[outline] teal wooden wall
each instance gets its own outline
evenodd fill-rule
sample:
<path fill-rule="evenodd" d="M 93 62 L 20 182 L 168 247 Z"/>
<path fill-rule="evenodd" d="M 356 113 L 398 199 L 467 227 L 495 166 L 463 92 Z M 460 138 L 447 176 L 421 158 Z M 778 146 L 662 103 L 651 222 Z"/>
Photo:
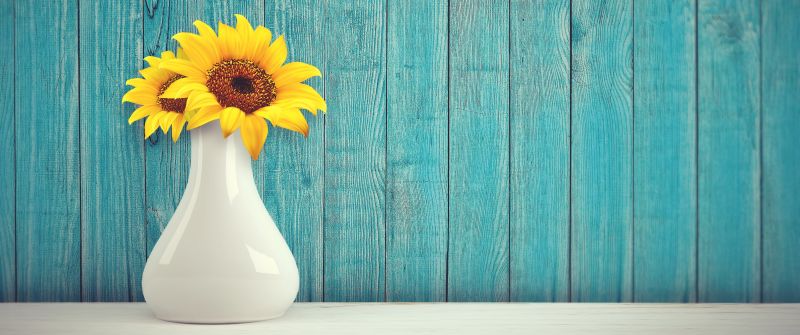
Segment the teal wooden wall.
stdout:
<path fill-rule="evenodd" d="M 188 176 L 189 142 L 185 137 L 176 146 L 163 137 L 141 140 L 142 125 L 128 126 L 126 120 L 133 107 L 119 104 L 126 78 L 136 75 L 144 57 L 176 46 L 170 35 L 190 28 L 193 19 L 231 21 L 237 12 L 288 37 L 291 59 L 317 64 L 325 75 L 311 81 L 328 101 L 328 115 L 310 119 L 311 135 L 306 139 L 281 131 L 271 132 L 265 152 L 255 164 L 259 190 L 295 254 L 301 273 L 300 301 L 569 301 L 800 302 L 800 101 L 800 0 L 517 0 L 383 1 L 355 0 L 166 1 L 2 0 L 0 4 L 0 199 L 0 301 L 141 301 L 140 277 L 146 257 L 177 204 Z"/>

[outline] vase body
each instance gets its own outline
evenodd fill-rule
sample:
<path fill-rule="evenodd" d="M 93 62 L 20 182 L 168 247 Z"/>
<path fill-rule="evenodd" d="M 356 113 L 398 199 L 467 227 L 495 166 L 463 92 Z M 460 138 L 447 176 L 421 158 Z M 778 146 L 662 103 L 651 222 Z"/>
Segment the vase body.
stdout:
<path fill-rule="evenodd" d="M 191 163 L 189 180 L 182 198 L 174 214 L 148 257 L 142 280 L 143 294 L 148 305 L 158 318 L 169 321 L 189 323 L 234 323 L 264 320 L 281 316 L 294 301 L 299 287 L 298 272 L 294 257 L 265 207 L 255 186 L 250 158 L 243 145 L 238 131 L 227 138 L 223 139 L 218 120 L 191 131 Z"/>

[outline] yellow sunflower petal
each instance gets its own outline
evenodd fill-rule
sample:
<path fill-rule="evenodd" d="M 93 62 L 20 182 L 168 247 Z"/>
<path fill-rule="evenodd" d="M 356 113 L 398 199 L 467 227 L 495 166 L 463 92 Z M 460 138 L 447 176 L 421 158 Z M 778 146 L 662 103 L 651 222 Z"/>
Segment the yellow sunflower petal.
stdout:
<path fill-rule="evenodd" d="M 263 68 L 270 74 L 274 73 L 285 61 L 287 57 L 288 53 L 285 40 L 282 34 L 272 43 L 266 51 L 264 57 L 259 61 L 259 65 Z"/>
<path fill-rule="evenodd" d="M 203 108 L 196 111 L 188 120 L 187 130 L 191 130 L 204 125 L 207 123 L 217 119 L 219 119 L 222 107 L 218 106 L 211 106 Z"/>
<path fill-rule="evenodd" d="M 160 105 L 146 105 L 148 106 L 143 106 L 136 109 L 131 115 L 128 120 L 129 125 L 130 124 L 143 118 L 148 116 L 161 110 Z"/>
<path fill-rule="evenodd" d="M 266 123 L 261 117 L 251 114 L 246 116 L 241 127 L 242 140 L 244 145 L 250 154 L 253 160 L 257 160 L 267 138 L 268 130 Z"/>
<path fill-rule="evenodd" d="M 184 86 L 177 91 L 177 95 L 183 97 L 187 97 L 193 92 L 207 92 L 210 90 L 203 84 L 195 83 L 191 83 Z"/>
<path fill-rule="evenodd" d="M 298 132 L 308 137 L 309 126 L 305 118 L 298 108 L 286 108 L 274 105 L 272 106 L 264 107 L 254 112 L 255 115 L 262 117 L 270 121 L 270 123 L 274 126 L 283 128 Z"/>
<path fill-rule="evenodd" d="M 257 45 L 257 41 L 255 39 L 255 33 L 250 23 L 244 16 L 238 14 L 234 14 L 237 20 L 236 29 L 240 39 L 241 45 L 240 44 L 242 58 L 247 59 L 251 59 L 251 57 L 248 57 L 250 49 L 253 44 Z"/>
<path fill-rule="evenodd" d="M 159 86 L 157 86 L 155 82 L 149 81 L 143 78 L 131 78 L 126 81 L 126 85 L 131 86 L 138 88 L 143 88 L 152 91 L 158 92 L 159 88 Z"/>
<path fill-rule="evenodd" d="M 205 22 L 198 20 L 194 20 L 193 24 L 196 28 L 198 31 L 199 35 L 203 37 L 204 38 L 211 40 L 216 40 L 217 36 L 213 29 L 207 24 Z"/>
<path fill-rule="evenodd" d="M 178 113 L 178 115 L 175 119 L 172 124 L 172 138 L 174 142 L 177 142 L 183 129 L 184 125 L 186 122 L 184 118 L 184 115 Z"/>
<path fill-rule="evenodd" d="M 239 14 L 234 14 L 237 20 L 236 29 L 240 37 L 243 47 L 243 51 L 246 51 L 249 44 L 253 42 L 252 40 L 254 36 L 254 30 L 252 26 L 248 20 L 243 16 Z"/>
<path fill-rule="evenodd" d="M 266 44 L 267 48 L 272 40 L 272 33 L 268 28 L 261 26 L 259 26 L 255 28 L 254 33 L 256 37 L 257 37 L 259 42 L 265 42 L 265 46 Z"/>
<path fill-rule="evenodd" d="M 161 117 L 159 121 L 159 125 L 163 133 L 167 133 L 173 122 L 177 117 L 180 113 L 173 112 L 169 111 L 171 112 L 166 112 L 164 116 Z"/>
<path fill-rule="evenodd" d="M 196 115 L 199 110 L 200 109 L 191 109 L 185 106 L 183 114 L 184 116 L 184 120 L 188 122 L 188 120 L 192 118 L 195 114 Z"/>
<path fill-rule="evenodd" d="M 189 77 L 195 79 L 200 79 L 205 80 L 207 77 L 206 72 L 201 70 L 196 67 L 194 63 L 188 60 L 180 59 L 173 59 L 171 60 L 162 62 L 159 67 L 160 69 L 164 70 L 168 70 L 184 76 L 185 77 Z"/>
<path fill-rule="evenodd" d="M 150 67 L 152 67 L 157 68 L 161 60 L 160 58 L 153 56 L 146 56 L 148 57 L 144 57 L 144 61 L 148 63 Z"/>
<path fill-rule="evenodd" d="M 210 106 L 220 106 L 215 97 L 212 93 L 197 91 L 193 91 L 189 96 L 186 103 L 186 109 L 191 110 L 197 109 Z"/>
<path fill-rule="evenodd" d="M 268 120 L 274 115 L 279 114 L 283 109 L 283 107 L 272 104 L 274 105 L 263 107 L 253 112 L 252 114 L 254 114 Z"/>
<path fill-rule="evenodd" d="M 247 19 L 247 18 L 242 15 L 238 14 L 234 15 L 237 20 L 236 30 L 240 33 L 243 34 L 251 33 L 254 31 L 251 24 L 250 23 Z"/>
<path fill-rule="evenodd" d="M 145 90 L 141 88 L 134 88 L 126 93 L 122 98 L 122 102 L 130 102 L 141 105 L 149 105 L 157 103 L 157 99 L 156 95 L 151 92 Z"/>
<path fill-rule="evenodd" d="M 304 99 L 313 104 L 315 110 L 309 109 L 312 113 L 316 113 L 316 110 L 320 110 L 326 113 L 327 107 L 324 99 L 311 87 L 305 84 L 299 83 L 285 85 L 277 89 L 277 98 L 282 100 L 285 99 Z"/>
<path fill-rule="evenodd" d="M 164 82 L 169 79 L 172 75 L 170 72 L 161 70 L 156 67 L 149 67 L 138 71 L 146 80 L 151 80 L 159 83 Z"/>
<path fill-rule="evenodd" d="M 244 44 L 239 33 L 232 27 L 220 22 L 218 26 L 219 34 L 219 44 L 223 59 L 242 59 L 245 51 Z"/>
<path fill-rule="evenodd" d="M 150 80 L 146 84 L 139 86 L 138 86 L 134 88 L 129 91 L 133 91 L 137 92 L 134 94 L 143 93 L 141 94 L 153 95 L 157 95 L 160 86 L 156 86 L 156 85 L 160 84 L 154 81 Z"/>
<path fill-rule="evenodd" d="M 186 77 L 185 78 L 181 78 L 172 83 L 162 94 L 161 97 L 166 98 L 186 98 L 194 91 L 208 92 L 208 88 L 202 83 L 194 78 Z"/>
<path fill-rule="evenodd" d="M 279 106 L 283 108 L 294 108 L 303 109 L 309 111 L 314 115 L 316 115 L 317 108 L 319 107 L 319 104 L 313 100 L 302 98 L 287 98 L 283 97 L 273 102 L 272 105 Z"/>
<path fill-rule="evenodd" d="M 216 42 L 191 33 L 177 33 L 173 38 L 177 40 L 186 55 L 188 59 L 195 63 L 197 67 L 203 70 L 207 70 L 221 59 L 221 55 Z"/>
<path fill-rule="evenodd" d="M 272 38 L 272 34 L 270 30 L 262 26 L 258 26 L 255 30 L 251 41 L 248 45 L 247 51 L 245 55 L 246 59 L 250 59 L 253 60 L 263 58 L 260 56 L 267 52 L 270 45 Z"/>
<path fill-rule="evenodd" d="M 167 113 L 163 111 L 160 111 L 155 113 L 148 117 L 145 123 L 144 132 L 145 130 L 144 137 L 147 138 L 151 135 L 158 129 L 160 119 Z"/>
<path fill-rule="evenodd" d="M 223 109 L 220 113 L 220 125 L 222 130 L 223 136 L 227 138 L 228 136 L 240 127 L 244 119 L 245 113 L 239 109 L 235 107 L 228 107 Z"/>
<path fill-rule="evenodd" d="M 312 77 L 321 76 L 320 70 L 312 65 L 300 62 L 292 62 L 281 67 L 272 74 L 272 78 L 276 85 L 276 87 L 281 87 L 289 84 L 302 82 Z"/>
<path fill-rule="evenodd" d="M 177 59 L 181 59 L 188 60 L 188 59 L 184 52 L 183 53 L 183 49 L 179 47 L 178 49 L 177 47 Z"/>
<path fill-rule="evenodd" d="M 175 54 L 171 51 L 167 50 L 168 51 L 163 51 L 161 54 L 161 59 L 164 60 L 169 60 L 174 59 L 176 58 Z"/>

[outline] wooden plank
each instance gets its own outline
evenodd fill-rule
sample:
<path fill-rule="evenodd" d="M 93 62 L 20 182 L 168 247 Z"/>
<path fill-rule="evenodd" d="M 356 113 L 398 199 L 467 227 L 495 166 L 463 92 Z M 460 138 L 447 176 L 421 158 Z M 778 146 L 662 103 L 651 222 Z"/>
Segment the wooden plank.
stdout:
<path fill-rule="evenodd" d="M 800 68 L 800 44 L 793 42 L 800 34 L 800 0 L 784 1 L 769 0 L 762 3 L 762 27 L 763 133 L 763 269 L 763 298 L 765 302 L 800 302 L 800 256 L 800 244 L 800 207 L 798 203 L 800 196 L 800 148 L 797 144 L 800 131 Z"/>
<path fill-rule="evenodd" d="M 321 301 L 323 296 L 323 240 L 324 134 L 324 117 L 321 113 L 315 117 L 306 113 L 311 133 L 306 139 L 296 133 L 279 128 L 271 128 L 262 157 L 254 163 L 257 179 L 263 199 L 294 255 L 300 274 L 300 288 L 297 301 Z M 289 61 L 300 61 L 315 65 L 327 76 L 324 58 L 323 6 L 317 6 L 317 1 L 309 0 L 297 1 L 275 0 L 266 2 L 266 20 L 259 23 L 271 29 L 275 37 L 284 33 L 289 50 Z M 314 78 L 305 82 L 323 93 L 323 79 Z"/>
<path fill-rule="evenodd" d="M 392 1 L 388 3 L 387 106 L 387 188 L 386 192 L 387 230 L 387 280 L 387 301 L 446 301 L 446 270 L 448 218 L 447 213 L 448 148 L 447 53 L 447 2 Z"/>
<path fill-rule="evenodd" d="M 16 118 L 16 215 L 17 293 L 19 301 L 78 301 L 81 297 L 80 218 L 80 145 L 79 141 L 77 1 L 25 1 L 15 3 L 15 84 L 15 114 L 22 116 Z M 120 105 L 117 98 L 113 106 Z"/>
<path fill-rule="evenodd" d="M 0 302 L 16 301 L 16 286 L 15 219 L 16 215 L 15 210 L 15 124 L 15 73 L 14 68 L 15 64 L 14 55 L 15 48 L 14 41 L 14 2 L 7 1 L 0 3 L 0 31 L 6 32 L 0 36 L 0 45 L 4 46 L 0 52 L 0 58 L 4 60 L 0 65 L 0 116 L 0 154 L 3 158 L 0 162 L 0 190 L 4 190 L 0 195 Z"/>
<path fill-rule="evenodd" d="M 140 136 L 136 140 L 143 143 L 145 155 L 145 201 L 146 211 L 145 220 L 147 241 L 146 242 L 146 252 L 148 256 L 173 214 L 183 194 L 188 178 L 190 159 L 190 139 L 187 133 L 183 133 L 176 144 L 171 139 L 170 134 L 164 136 L 159 129 L 147 141 Z M 192 22 L 196 14 L 187 14 L 197 6 L 196 2 L 184 0 L 162 2 L 152 1 L 143 2 L 142 11 L 144 19 L 143 38 L 144 56 L 160 56 L 163 51 L 170 50 L 175 51 L 178 45 L 171 37 L 181 31 L 195 32 Z M 144 119 L 133 127 L 136 134 L 143 134 Z M 141 59 L 140 68 L 147 66 Z"/>
<path fill-rule="evenodd" d="M 450 127 L 449 164 L 450 224 L 448 270 L 448 301 L 507 301 L 509 297 L 509 254 L 508 250 L 509 226 L 509 53 L 509 10 L 507 1 L 482 0 L 478 1 L 451 1 L 450 6 L 450 76 L 449 110 Z"/>
<path fill-rule="evenodd" d="M 324 24 L 325 40 L 325 94 L 331 107 L 325 126 L 324 269 L 324 301 L 380 301 L 385 299 L 385 147 L 386 142 L 385 49 L 385 3 L 365 0 L 326 3 Z"/>
<path fill-rule="evenodd" d="M 80 2 L 80 117 L 81 170 L 82 266 L 82 301 L 138 301 L 142 271 L 145 263 L 144 166 L 144 149 L 141 129 L 128 126 L 127 119 L 135 107 L 131 104 L 122 105 L 120 101 L 126 79 L 136 76 L 142 60 L 142 10 L 140 0 Z"/>
<path fill-rule="evenodd" d="M 759 3 L 748 0 L 721 0 L 717 1 L 699 1 L 698 6 L 698 136 L 698 249 L 698 300 L 706 302 L 759 301 L 760 291 L 760 174 L 759 159 L 760 153 L 759 114 Z"/>
<path fill-rule="evenodd" d="M 209 326 L 180 324 L 156 320 L 145 304 L 97 304 L 0 304 L 0 332 L 7 334 L 133 334 L 203 335 L 208 334 L 316 334 L 324 330 L 327 334 L 526 334 L 699 334 L 795 334 L 800 324 L 800 305 L 794 304 L 773 305 L 769 304 L 579 304 L 499 304 L 493 303 L 453 304 L 431 303 L 418 304 L 330 303 L 297 303 L 281 318 L 273 321 Z"/>
<path fill-rule="evenodd" d="M 632 296 L 632 89 L 632 5 L 630 0 L 600 1 L 580 0 L 572 2 L 572 198 L 572 255 L 571 296 L 574 301 L 630 301 Z"/>
<path fill-rule="evenodd" d="M 511 301 L 567 301 L 569 297 L 569 193 L 570 40 L 570 4 L 568 0 L 548 1 L 515 0 L 511 2 L 511 47 L 510 156 L 511 163 L 510 206 L 510 286 Z"/>
<path fill-rule="evenodd" d="M 224 2 L 213 2 L 198 0 L 187 0 L 191 2 L 189 10 L 190 15 L 189 19 L 193 22 L 195 20 L 201 20 L 207 23 L 217 31 L 217 24 L 220 22 L 233 26 L 236 24 L 235 14 L 240 14 L 246 16 L 253 25 L 262 24 L 265 16 L 264 12 L 265 6 L 263 0 L 247 0 Z M 197 32 L 193 26 L 186 29 L 186 31 Z"/>
<path fill-rule="evenodd" d="M 696 129 L 695 0 L 660 0 L 637 3 L 634 7 L 634 126 L 634 253 L 634 301 L 687 302 L 696 300 L 696 135 Z"/>

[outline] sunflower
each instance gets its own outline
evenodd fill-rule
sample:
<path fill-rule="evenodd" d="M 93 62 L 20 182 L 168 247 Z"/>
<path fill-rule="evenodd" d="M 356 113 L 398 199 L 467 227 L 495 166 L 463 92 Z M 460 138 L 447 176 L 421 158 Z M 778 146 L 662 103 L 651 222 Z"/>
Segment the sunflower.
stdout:
<path fill-rule="evenodd" d="M 186 98 L 186 109 L 196 111 L 189 120 L 187 129 L 193 129 L 219 118 L 223 136 L 227 137 L 240 128 L 244 145 L 253 159 L 257 159 L 268 134 L 267 120 L 274 126 L 288 129 L 308 136 L 308 123 L 300 110 L 304 109 L 315 115 L 318 110 L 325 112 L 327 107 L 323 98 L 311 87 L 301 82 L 322 74 L 315 66 L 299 62 L 284 63 L 287 57 L 286 43 L 282 35 L 272 41 L 272 32 L 261 25 L 254 29 L 244 16 L 236 15 L 237 23 L 235 28 L 222 23 L 218 24 L 218 33 L 201 20 L 193 22 L 199 33 L 179 33 L 174 36 L 184 51 L 187 59 L 174 59 L 162 61 L 159 68 L 175 72 L 183 77 L 178 79 L 163 93 L 162 98 Z"/>
<path fill-rule="evenodd" d="M 129 79 L 126 84 L 134 87 L 123 96 L 122 102 L 131 102 L 142 106 L 133 112 L 128 120 L 129 124 L 146 117 L 144 138 L 148 138 L 160 127 L 165 135 L 171 127 L 173 141 L 177 141 L 187 120 L 185 114 L 186 98 L 164 98 L 160 97 L 168 87 L 183 76 L 171 71 L 159 68 L 160 64 L 165 61 L 184 58 L 181 49 L 178 49 L 178 57 L 171 51 L 162 52 L 161 57 L 150 56 L 143 58 L 150 66 L 139 71 L 143 78 L 137 78 Z"/>

